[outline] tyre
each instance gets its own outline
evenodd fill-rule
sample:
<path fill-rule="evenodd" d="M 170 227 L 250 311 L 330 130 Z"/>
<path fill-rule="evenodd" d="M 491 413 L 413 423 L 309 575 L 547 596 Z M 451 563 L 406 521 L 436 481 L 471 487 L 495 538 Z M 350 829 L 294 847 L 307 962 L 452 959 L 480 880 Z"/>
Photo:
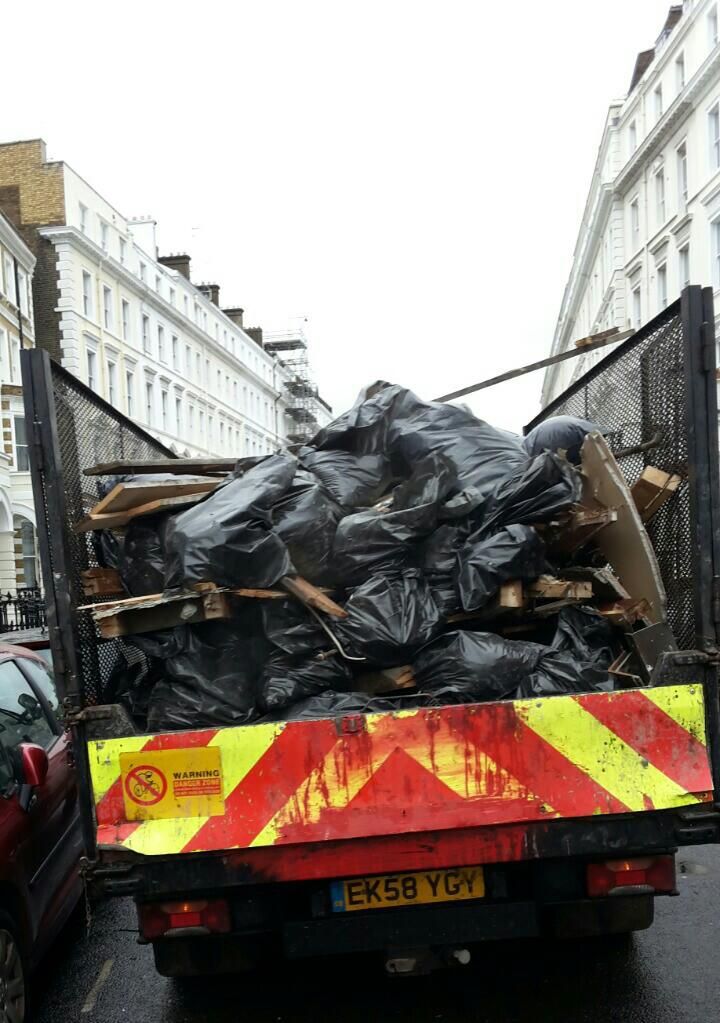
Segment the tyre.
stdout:
<path fill-rule="evenodd" d="M 18 929 L 10 917 L 0 910 L 0 1020 L 4 1023 L 24 1023 L 26 1016 L 26 992 L 24 963 L 18 939 Z"/>

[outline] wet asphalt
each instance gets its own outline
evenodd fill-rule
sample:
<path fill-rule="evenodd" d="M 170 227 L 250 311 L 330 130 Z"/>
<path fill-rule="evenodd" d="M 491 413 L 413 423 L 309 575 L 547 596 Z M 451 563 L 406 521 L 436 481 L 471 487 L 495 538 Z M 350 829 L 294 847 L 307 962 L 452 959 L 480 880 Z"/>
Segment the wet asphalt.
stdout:
<path fill-rule="evenodd" d="M 209 979 L 185 984 L 159 977 L 154 971 L 151 949 L 135 944 L 134 907 L 127 900 L 114 900 L 97 908 L 89 938 L 78 920 L 70 927 L 33 980 L 33 1023 L 261 1023 L 272 1021 L 341 1021 L 369 1023 L 379 1020 L 503 1023 L 714 1023 L 720 1019 L 720 848 L 707 846 L 684 851 L 679 855 L 681 897 L 658 899 L 654 927 L 631 937 L 572 942 L 532 941 L 494 943 L 483 947 L 470 966 L 416 978 L 389 979 L 376 959 L 328 959 L 278 966 L 261 975 Z"/>

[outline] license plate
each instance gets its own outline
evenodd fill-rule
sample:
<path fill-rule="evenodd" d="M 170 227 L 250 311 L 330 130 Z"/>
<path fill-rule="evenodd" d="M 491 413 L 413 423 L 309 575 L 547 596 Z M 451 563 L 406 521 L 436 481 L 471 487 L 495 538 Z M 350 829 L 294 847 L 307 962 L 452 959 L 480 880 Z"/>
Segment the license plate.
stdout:
<path fill-rule="evenodd" d="M 485 894 L 483 867 L 467 867 L 378 876 L 334 882 L 331 887 L 333 912 L 341 912 L 398 906 L 478 899 L 483 898 Z"/>

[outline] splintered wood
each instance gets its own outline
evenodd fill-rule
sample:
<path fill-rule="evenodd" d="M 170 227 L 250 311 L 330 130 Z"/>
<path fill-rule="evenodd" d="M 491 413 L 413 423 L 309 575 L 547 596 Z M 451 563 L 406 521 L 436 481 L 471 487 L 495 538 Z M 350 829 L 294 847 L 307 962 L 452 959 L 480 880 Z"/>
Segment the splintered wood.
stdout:
<path fill-rule="evenodd" d="M 77 533 L 95 530 L 118 528 L 126 525 L 135 518 L 165 512 L 178 511 L 200 501 L 217 487 L 218 481 L 214 479 L 204 479 L 187 482 L 180 479 L 148 484 L 133 481 L 118 484 L 99 502 L 92 508 L 88 516 L 73 527 Z"/>

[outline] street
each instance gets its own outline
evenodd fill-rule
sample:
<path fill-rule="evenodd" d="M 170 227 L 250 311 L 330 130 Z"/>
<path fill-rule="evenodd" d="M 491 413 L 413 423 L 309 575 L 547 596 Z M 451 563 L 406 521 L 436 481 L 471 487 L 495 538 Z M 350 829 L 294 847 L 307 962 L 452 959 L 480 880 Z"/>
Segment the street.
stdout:
<path fill-rule="evenodd" d="M 135 943 L 133 906 L 125 899 L 98 907 L 89 940 L 77 924 L 63 937 L 34 980 L 35 1023 L 117 1023 L 129 1020 L 140 1023 L 256 1023 L 267 1021 L 381 1020 L 498 1023 L 700 1023 L 717 1019 L 717 952 L 720 929 L 720 850 L 709 846 L 686 851 L 678 856 L 680 898 L 658 900 L 654 927 L 631 938 L 569 943 L 516 942 L 488 945 L 469 967 L 418 978 L 392 980 L 385 978 L 376 959 L 305 961 L 259 977 L 242 976 L 179 984 L 155 974 L 151 950 Z"/>

